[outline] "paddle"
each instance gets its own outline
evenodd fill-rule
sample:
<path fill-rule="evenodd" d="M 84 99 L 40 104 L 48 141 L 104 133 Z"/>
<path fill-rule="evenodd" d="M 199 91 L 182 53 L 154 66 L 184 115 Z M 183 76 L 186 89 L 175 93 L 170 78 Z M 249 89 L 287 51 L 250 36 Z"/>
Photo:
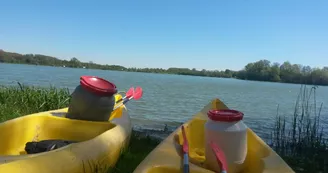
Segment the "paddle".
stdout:
<path fill-rule="evenodd" d="M 220 150 L 218 146 L 212 141 L 211 140 L 210 144 L 213 151 L 215 155 L 217 161 L 221 168 L 221 173 L 227 173 L 227 165 L 226 158 L 222 150 Z"/>
<path fill-rule="evenodd" d="M 143 93 L 143 92 L 142 88 L 138 86 L 134 91 L 131 97 L 126 97 L 128 98 L 122 101 L 124 102 L 122 102 L 116 106 L 115 106 L 113 110 L 115 110 L 121 106 L 125 104 L 132 99 L 137 100 L 141 98 Z"/>
<path fill-rule="evenodd" d="M 132 86 L 126 93 L 126 95 L 122 98 L 116 101 L 116 103 L 120 103 L 119 102 L 126 99 L 127 98 L 131 97 L 134 93 L 134 89 Z"/>
<path fill-rule="evenodd" d="M 188 157 L 189 151 L 189 146 L 186 135 L 185 130 L 183 124 L 182 126 L 181 129 L 182 127 L 183 143 L 183 149 L 182 147 L 184 156 L 183 163 L 183 172 L 185 173 L 189 173 L 189 155 Z"/>

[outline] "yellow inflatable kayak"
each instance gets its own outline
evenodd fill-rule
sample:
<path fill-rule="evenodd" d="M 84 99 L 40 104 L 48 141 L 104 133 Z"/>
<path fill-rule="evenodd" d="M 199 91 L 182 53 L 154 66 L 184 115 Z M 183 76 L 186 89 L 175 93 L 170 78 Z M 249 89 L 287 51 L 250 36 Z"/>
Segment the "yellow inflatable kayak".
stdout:
<path fill-rule="evenodd" d="M 89 121 L 73 120 L 58 116 L 63 115 L 67 112 L 68 108 L 28 115 L 7 121 L 0 124 L 0 173 L 96 173 L 107 172 L 109 168 L 115 165 L 123 149 L 128 145 L 132 128 L 129 115 L 124 105 L 112 112 L 112 114 L 109 122 L 93 122 Z M 48 140 L 49 139 L 59 139 L 77 141 L 77 142 L 65 146 L 51 151 L 35 154 L 26 154 L 24 149 L 27 142 L 35 141 Z M 116 101 L 123 97 L 119 94 L 115 95 Z"/>
<path fill-rule="evenodd" d="M 170 135 L 149 154 L 140 164 L 135 170 L 134 173 L 179 173 L 183 172 L 183 157 L 181 147 L 183 143 L 181 128 L 179 128 Z M 279 155 L 275 152 L 259 137 L 249 128 L 247 130 L 247 154 L 246 159 L 243 165 L 243 173 L 290 173 L 294 172 L 283 160 Z M 189 121 L 184 124 L 189 144 L 189 150 L 190 172 L 193 173 L 214 173 L 206 168 L 204 152 L 204 126 L 207 120 L 207 112 L 211 109 L 227 109 L 227 106 L 218 99 L 215 99 L 206 106 Z M 229 165 L 228 173 L 232 169 Z"/>

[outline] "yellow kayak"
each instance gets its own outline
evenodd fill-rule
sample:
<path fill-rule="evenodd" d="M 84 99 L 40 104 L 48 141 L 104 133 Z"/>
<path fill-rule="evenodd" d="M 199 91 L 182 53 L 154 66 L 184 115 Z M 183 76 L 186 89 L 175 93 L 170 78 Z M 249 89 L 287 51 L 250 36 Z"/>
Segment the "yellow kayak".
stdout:
<path fill-rule="evenodd" d="M 112 114 L 109 122 L 94 122 L 68 119 L 57 115 L 63 115 L 67 112 L 68 108 L 38 113 L 24 116 L 4 122 L 0 124 L 0 172 L 3 173 L 96 173 L 107 172 L 109 168 L 114 167 L 123 149 L 128 146 L 132 129 L 130 118 L 124 105 L 112 112 Z M 34 154 L 26 154 L 24 149 L 27 142 L 36 141 L 47 140 L 50 139 L 58 139 L 78 141 L 57 149 L 46 152 Z M 122 95 L 115 95 L 116 100 L 122 98 Z"/>
<path fill-rule="evenodd" d="M 134 173 L 179 173 L 183 172 L 183 157 L 181 149 L 183 142 L 181 128 L 179 128 L 171 134 L 146 157 L 135 170 Z M 294 172 L 283 160 L 278 154 L 274 151 L 259 137 L 249 128 L 247 130 L 247 154 L 245 162 L 243 164 L 243 173 L 290 173 Z M 205 159 L 204 148 L 204 126 L 207 120 L 207 112 L 211 109 L 227 109 L 227 106 L 218 99 L 215 99 L 206 106 L 189 121 L 184 124 L 189 144 L 189 149 L 190 173 L 213 173 L 213 171 L 209 170 L 204 163 Z M 229 165 L 228 168 L 228 172 L 234 168 Z"/>

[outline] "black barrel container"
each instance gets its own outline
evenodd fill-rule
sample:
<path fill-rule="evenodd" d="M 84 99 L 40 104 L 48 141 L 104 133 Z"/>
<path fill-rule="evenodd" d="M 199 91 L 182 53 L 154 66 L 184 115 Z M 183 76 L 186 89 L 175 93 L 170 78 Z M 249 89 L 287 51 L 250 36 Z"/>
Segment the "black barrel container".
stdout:
<path fill-rule="evenodd" d="M 108 121 L 111 113 L 115 104 L 115 99 L 114 94 L 117 93 L 116 85 L 104 79 L 94 76 L 80 76 L 80 85 L 77 86 L 72 94 L 71 100 L 66 117 L 72 119 L 84 120 L 91 121 Z"/>

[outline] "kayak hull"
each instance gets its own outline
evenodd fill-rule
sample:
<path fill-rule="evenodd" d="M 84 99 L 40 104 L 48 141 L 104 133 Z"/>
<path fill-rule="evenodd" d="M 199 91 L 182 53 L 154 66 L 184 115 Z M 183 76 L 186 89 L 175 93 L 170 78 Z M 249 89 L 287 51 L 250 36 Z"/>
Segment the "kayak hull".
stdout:
<path fill-rule="evenodd" d="M 67 112 L 68 108 L 38 113 L 24 116 L 4 122 L 0 124 L 0 138 L 6 142 L 0 143 L 0 172 L 21 173 L 19 172 L 30 173 L 81 173 L 107 172 L 109 168 L 114 167 L 121 153 L 127 146 L 129 142 L 132 129 L 130 118 L 124 105 L 112 112 L 110 121 L 106 122 L 94 122 L 68 119 L 64 117 Z M 26 142 L 45 140 L 50 139 L 60 139 L 64 140 L 77 141 L 77 143 L 73 143 L 58 149 L 46 152 L 35 154 L 27 154 L 24 150 Z M 122 98 L 118 94 L 117 99 Z"/>
<path fill-rule="evenodd" d="M 181 147 L 183 143 L 181 128 L 179 128 L 171 134 L 154 149 L 139 165 L 135 170 L 134 173 L 159 173 L 170 172 L 175 173 L 183 172 L 183 156 Z M 283 160 L 279 155 L 275 152 L 258 136 L 249 128 L 247 130 L 247 154 L 245 162 L 237 169 L 242 169 L 242 173 L 272 173 L 270 172 L 290 173 L 294 172 Z M 208 110 L 213 109 L 229 109 L 226 105 L 218 99 L 215 99 L 207 105 L 189 121 L 184 124 L 189 144 L 189 150 L 190 172 L 199 173 L 212 173 L 215 171 L 208 169 L 208 168 L 205 162 L 204 145 L 204 126 L 208 118 L 207 115 Z M 229 164 L 228 168 L 228 172 L 234 172 L 237 168 Z"/>

